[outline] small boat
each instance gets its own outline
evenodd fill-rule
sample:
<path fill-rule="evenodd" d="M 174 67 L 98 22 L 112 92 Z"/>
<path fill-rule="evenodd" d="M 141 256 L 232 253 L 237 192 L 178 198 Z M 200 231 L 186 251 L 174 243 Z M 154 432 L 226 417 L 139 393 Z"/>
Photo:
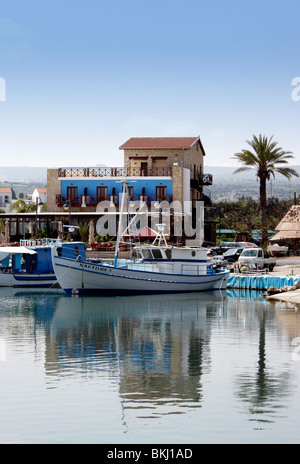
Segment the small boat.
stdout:
<path fill-rule="evenodd" d="M 268 249 L 269 253 L 273 256 L 275 257 L 279 257 L 286 256 L 289 248 L 286 246 L 282 246 L 276 243 L 272 244 L 269 244 Z"/>
<path fill-rule="evenodd" d="M 54 246 L 63 245 L 61 239 L 42 239 L 40 240 L 20 240 L 20 246 L 12 246 L 0 247 L 0 287 L 27 288 L 40 288 L 59 287 L 53 268 L 51 254 L 51 248 Z M 64 244 L 64 249 L 68 248 L 70 250 L 74 249 L 74 244 Z M 73 252 L 69 251 L 69 254 Z"/>

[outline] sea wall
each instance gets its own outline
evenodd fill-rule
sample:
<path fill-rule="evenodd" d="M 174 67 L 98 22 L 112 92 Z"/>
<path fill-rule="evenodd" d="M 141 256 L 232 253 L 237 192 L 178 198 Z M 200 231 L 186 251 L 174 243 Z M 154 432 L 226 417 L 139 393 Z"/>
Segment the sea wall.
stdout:
<path fill-rule="evenodd" d="M 271 287 L 274 287 L 279 289 L 286 286 L 293 286 L 295 282 L 300 281 L 300 278 L 291 276 L 288 277 L 263 275 L 236 275 L 232 274 L 229 277 L 227 288 L 243 289 L 254 290 L 266 290 Z"/>

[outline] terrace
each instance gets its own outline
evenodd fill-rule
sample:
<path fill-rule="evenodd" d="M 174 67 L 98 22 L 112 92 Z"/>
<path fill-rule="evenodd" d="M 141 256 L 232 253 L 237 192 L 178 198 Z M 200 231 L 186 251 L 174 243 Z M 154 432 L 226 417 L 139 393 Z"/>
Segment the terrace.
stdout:
<path fill-rule="evenodd" d="M 58 178 L 77 177 L 81 178 L 84 177 L 124 177 L 126 174 L 126 168 L 120 167 L 91 167 L 87 168 L 81 167 L 76 167 L 74 168 L 69 167 L 65 168 L 58 168 Z M 128 177 L 152 176 L 161 177 L 172 177 L 172 168 L 166 166 L 164 167 L 156 167 L 152 168 L 146 167 L 140 167 L 128 168 L 127 173 Z"/>

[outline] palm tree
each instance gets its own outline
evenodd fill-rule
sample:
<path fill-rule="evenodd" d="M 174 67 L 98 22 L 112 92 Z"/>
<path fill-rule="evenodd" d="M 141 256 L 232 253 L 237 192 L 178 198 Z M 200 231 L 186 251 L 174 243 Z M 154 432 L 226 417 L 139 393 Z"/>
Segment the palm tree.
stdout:
<path fill-rule="evenodd" d="M 268 239 L 266 213 L 266 188 L 267 182 L 271 177 L 275 178 L 275 172 L 279 173 L 289 179 L 293 176 L 299 177 L 299 174 L 293 169 L 285 166 L 288 162 L 289 159 L 293 158 L 291 152 L 282 151 L 284 150 L 278 146 L 277 142 L 273 141 L 273 136 L 269 139 L 265 136 L 259 135 L 259 138 L 254 135 L 251 141 L 246 141 L 254 151 L 243 150 L 232 157 L 244 165 L 240 168 L 236 169 L 234 173 L 238 173 L 250 169 L 255 169 L 257 178 L 259 179 L 260 185 L 260 210 L 261 220 L 262 246 L 266 247 Z"/>

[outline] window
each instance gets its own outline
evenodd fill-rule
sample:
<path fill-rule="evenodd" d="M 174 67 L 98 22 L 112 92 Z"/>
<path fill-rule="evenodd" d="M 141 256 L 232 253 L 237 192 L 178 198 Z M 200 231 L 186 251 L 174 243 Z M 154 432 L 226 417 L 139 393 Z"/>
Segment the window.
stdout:
<path fill-rule="evenodd" d="M 142 251 L 144 259 L 153 259 L 152 255 L 151 250 L 146 248 L 147 249 L 142 249 Z"/>
<path fill-rule="evenodd" d="M 158 249 L 153 249 L 152 252 L 155 259 L 162 259 L 162 255 L 160 250 Z"/>
<path fill-rule="evenodd" d="M 166 200 L 167 196 L 167 187 L 165 186 L 157 186 L 156 189 L 156 199 L 157 201 L 161 201 Z"/>
<path fill-rule="evenodd" d="M 244 249 L 241 254 L 241 256 L 246 257 L 256 257 L 257 253 L 255 249 Z"/>
<path fill-rule="evenodd" d="M 101 186 L 97 187 L 97 202 L 103 201 L 107 200 L 108 191 L 107 190 L 107 186 Z"/>
<path fill-rule="evenodd" d="M 76 187 L 67 187 L 67 199 L 70 200 L 71 204 L 77 204 L 78 198 L 78 188 Z"/>
<path fill-rule="evenodd" d="M 133 199 L 133 186 L 128 186 L 128 197 L 131 202 Z"/>
<path fill-rule="evenodd" d="M 165 253 L 168 259 L 172 259 L 172 250 L 171 249 L 167 249 L 166 248 Z"/>

